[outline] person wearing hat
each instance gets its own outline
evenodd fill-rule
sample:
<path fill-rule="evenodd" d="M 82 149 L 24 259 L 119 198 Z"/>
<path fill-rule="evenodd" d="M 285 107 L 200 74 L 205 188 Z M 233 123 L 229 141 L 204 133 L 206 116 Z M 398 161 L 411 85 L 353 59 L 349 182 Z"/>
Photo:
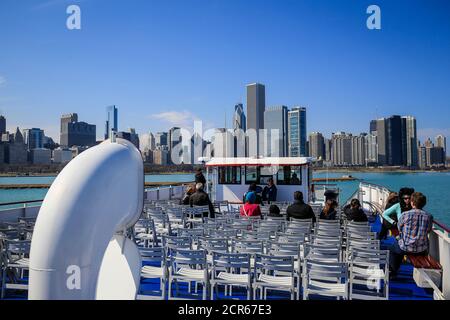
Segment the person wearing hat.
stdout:
<path fill-rule="evenodd" d="M 261 216 L 261 212 L 260 207 L 259 205 L 255 203 L 256 199 L 256 195 L 255 192 L 248 192 L 246 195 L 244 205 L 241 206 L 240 211 L 240 215 L 244 217 L 248 217 Z"/>

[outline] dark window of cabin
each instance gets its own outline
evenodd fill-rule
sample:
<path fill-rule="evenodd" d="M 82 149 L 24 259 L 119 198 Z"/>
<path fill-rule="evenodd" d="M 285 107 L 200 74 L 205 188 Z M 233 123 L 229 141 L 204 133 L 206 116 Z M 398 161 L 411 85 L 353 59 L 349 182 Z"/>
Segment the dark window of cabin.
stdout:
<path fill-rule="evenodd" d="M 245 169 L 245 184 L 249 184 L 253 183 L 260 184 L 260 168 L 257 166 L 246 166 Z"/>
<path fill-rule="evenodd" d="M 219 167 L 219 184 L 241 184 L 241 167 L 239 166 L 233 167 L 235 166 L 231 167 Z"/>
<path fill-rule="evenodd" d="M 277 175 L 277 184 L 282 185 L 301 185 L 302 181 L 301 166 L 284 166 L 279 169 Z"/>

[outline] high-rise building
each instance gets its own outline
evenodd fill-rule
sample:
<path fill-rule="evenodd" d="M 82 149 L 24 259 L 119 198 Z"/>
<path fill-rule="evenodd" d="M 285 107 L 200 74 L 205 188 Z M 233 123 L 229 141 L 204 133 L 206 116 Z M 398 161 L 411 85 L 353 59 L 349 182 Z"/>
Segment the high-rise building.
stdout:
<path fill-rule="evenodd" d="M 168 133 L 166 132 L 159 132 L 155 134 L 155 148 L 165 146 L 169 145 L 168 144 Z"/>
<path fill-rule="evenodd" d="M 248 156 L 257 156 L 262 155 L 262 147 L 260 144 L 261 139 L 259 134 L 261 129 L 264 129 L 264 122 L 265 100 L 265 86 L 261 84 L 257 83 L 253 83 L 246 86 L 247 90 L 247 121 L 246 130 L 252 130 L 255 132 L 249 136 L 254 137 L 247 140 L 247 144 Z"/>
<path fill-rule="evenodd" d="M 414 168 L 418 166 L 418 161 L 417 138 L 417 130 L 416 119 L 411 116 L 402 116 L 402 153 L 403 151 L 402 159 L 403 165 Z"/>
<path fill-rule="evenodd" d="M 161 148 L 157 147 L 153 152 L 153 160 L 154 164 L 163 165 L 167 165 L 168 163 L 168 150 L 165 148 Z"/>
<path fill-rule="evenodd" d="M 443 150 L 443 156 L 445 160 L 447 154 L 446 147 L 446 137 L 443 135 L 437 135 L 435 139 L 435 144 L 437 147 L 441 147 Z"/>
<path fill-rule="evenodd" d="M 402 131 L 402 119 L 400 115 L 395 115 L 386 119 L 387 143 L 387 164 L 391 166 L 399 166 L 403 165 L 403 159 L 404 143 Z"/>
<path fill-rule="evenodd" d="M 332 140 L 327 138 L 324 139 L 325 157 L 325 161 L 330 162 L 331 162 L 332 158 L 332 154 L 331 156 L 332 150 Z"/>
<path fill-rule="evenodd" d="M 75 113 L 71 114 L 61 116 L 60 145 L 63 147 L 81 146 L 85 146 L 90 147 L 96 145 L 96 126 L 94 125 L 83 122 L 78 122 L 78 115 Z"/>
<path fill-rule="evenodd" d="M 234 157 L 235 150 L 234 141 L 234 136 L 232 131 L 225 128 L 218 128 L 214 130 L 214 134 L 211 138 L 212 150 L 214 157 Z"/>
<path fill-rule="evenodd" d="M 325 140 L 323 136 L 320 132 L 311 132 L 309 136 L 309 156 L 315 158 L 319 160 L 320 159 L 325 160 L 325 155 L 326 151 L 325 146 Z"/>
<path fill-rule="evenodd" d="M 288 113 L 288 119 L 289 151 L 289 157 L 299 157 L 307 155 L 306 145 L 307 139 L 306 114 L 306 108 L 302 107 L 294 107 Z"/>
<path fill-rule="evenodd" d="M 367 138 L 367 134 L 365 133 L 361 133 L 360 135 L 351 137 L 351 156 L 352 160 L 351 161 L 351 165 L 356 166 L 362 166 L 366 165 L 367 153 L 367 148 L 366 144 Z"/>
<path fill-rule="evenodd" d="M 352 135 L 344 132 L 338 132 L 332 134 L 332 141 L 331 145 L 332 150 L 331 155 L 331 160 L 334 166 L 350 166 L 352 163 Z"/>
<path fill-rule="evenodd" d="M 263 139 L 260 144 L 263 146 L 263 155 L 270 157 L 284 157 L 288 156 L 288 110 L 286 106 L 279 106 L 266 109 L 264 113 L 264 128 Z"/>
<path fill-rule="evenodd" d="M 377 120 L 371 120 L 370 124 L 370 128 L 369 133 L 371 134 L 375 134 L 376 136 L 377 128 Z"/>
<path fill-rule="evenodd" d="M 140 141 L 139 136 L 136 132 L 134 128 L 130 128 L 128 132 L 118 132 L 116 136 L 117 138 L 121 138 L 129 141 L 135 145 L 138 150 L 140 146 Z"/>
<path fill-rule="evenodd" d="M 6 118 L 4 116 L 0 116 L 0 136 L 6 133 Z"/>
<path fill-rule="evenodd" d="M 24 141 L 23 136 L 19 128 L 17 126 L 16 132 L 10 142 L 5 145 L 5 162 L 11 164 L 17 165 L 26 164 L 28 160 L 28 156 L 27 147 Z"/>
<path fill-rule="evenodd" d="M 376 130 L 378 147 L 378 163 L 379 165 L 384 166 L 388 164 L 388 147 L 387 149 L 388 142 L 387 135 L 386 120 L 383 118 L 377 120 Z"/>
<path fill-rule="evenodd" d="M 243 104 L 240 103 L 235 105 L 235 110 L 233 116 L 233 129 L 237 130 L 240 129 L 244 131 L 246 131 L 246 118 L 243 107 Z"/>
<path fill-rule="evenodd" d="M 116 106 L 112 105 L 113 106 L 108 106 L 106 109 L 107 115 L 107 119 L 105 125 L 105 139 L 111 138 L 110 137 L 110 135 L 111 131 L 118 132 L 118 110 Z"/>
<path fill-rule="evenodd" d="M 378 147 L 376 131 L 372 131 L 372 133 L 367 135 L 366 138 L 366 165 L 374 165 L 378 164 Z"/>
<path fill-rule="evenodd" d="M 23 130 L 24 143 L 27 145 L 28 150 L 45 148 L 44 147 L 44 140 L 45 138 L 44 131 L 38 128 L 34 128 L 30 129 L 27 129 Z"/>
<path fill-rule="evenodd" d="M 51 155 L 52 153 L 50 149 L 40 148 L 35 148 L 37 149 L 32 149 L 30 152 L 30 159 L 32 164 L 47 165 L 51 164 Z"/>

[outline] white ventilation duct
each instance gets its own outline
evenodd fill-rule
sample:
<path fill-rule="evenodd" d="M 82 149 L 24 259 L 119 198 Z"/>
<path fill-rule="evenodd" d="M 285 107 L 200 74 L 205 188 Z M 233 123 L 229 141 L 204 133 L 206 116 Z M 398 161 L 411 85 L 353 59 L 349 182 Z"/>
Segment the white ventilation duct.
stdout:
<path fill-rule="evenodd" d="M 123 231 L 132 226 L 139 218 L 142 211 L 144 191 L 144 175 L 142 157 L 133 144 L 123 139 L 118 139 L 114 142 L 106 141 L 82 153 L 70 162 L 56 178 L 48 192 L 41 207 L 36 223 L 31 246 L 30 261 L 29 299 L 134 299 L 138 290 L 141 264 L 139 253 L 135 244 L 123 236 Z"/>

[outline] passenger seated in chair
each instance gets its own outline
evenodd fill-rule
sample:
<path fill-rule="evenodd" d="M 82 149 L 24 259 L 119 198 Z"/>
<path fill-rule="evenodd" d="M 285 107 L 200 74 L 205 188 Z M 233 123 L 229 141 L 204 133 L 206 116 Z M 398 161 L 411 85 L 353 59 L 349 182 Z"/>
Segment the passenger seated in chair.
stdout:
<path fill-rule="evenodd" d="M 262 194 L 262 200 L 270 202 L 275 201 L 276 201 L 277 195 L 277 188 L 274 183 L 273 178 L 270 178 L 269 177 L 267 186 L 264 187 Z"/>
<path fill-rule="evenodd" d="M 320 217 L 320 219 L 329 220 L 334 220 L 336 219 L 337 211 L 336 212 L 337 203 L 336 201 L 332 199 L 328 199 L 325 204 L 325 206 L 321 212 Z"/>
<path fill-rule="evenodd" d="M 391 277 L 395 277 L 403 259 L 404 255 L 428 255 L 428 248 L 429 244 L 428 239 L 428 235 L 432 229 L 433 219 L 432 215 L 422 210 L 426 204 L 426 198 L 421 192 L 414 192 L 411 196 L 411 203 L 412 209 L 403 213 L 398 222 L 398 228 L 400 233 L 398 242 L 396 240 L 390 249 L 390 271 Z"/>
<path fill-rule="evenodd" d="M 259 204 L 255 204 L 256 198 L 256 194 L 253 192 L 247 192 L 245 200 L 245 204 L 241 206 L 240 211 L 240 215 L 244 217 L 248 217 L 261 216 L 261 212 Z"/>
<path fill-rule="evenodd" d="M 255 183 L 251 183 L 249 186 L 248 191 L 244 194 L 243 199 L 244 204 L 246 202 L 245 198 L 246 199 L 247 194 L 251 192 L 255 193 L 256 198 L 255 203 L 256 204 L 263 205 L 262 200 L 261 191 L 262 193 L 262 188 L 256 185 L 258 184 Z"/>
<path fill-rule="evenodd" d="M 288 207 L 286 212 L 288 221 L 291 217 L 297 219 L 312 219 L 313 222 L 317 221 L 316 220 L 315 215 L 310 205 L 306 204 L 303 199 L 303 193 L 299 191 L 295 191 L 297 192 L 294 192 L 294 200 L 293 204 Z"/>
<path fill-rule="evenodd" d="M 344 209 L 344 213 L 348 221 L 360 222 L 364 222 L 368 221 L 367 215 L 366 215 L 361 207 L 360 201 L 357 199 L 352 199 L 349 205 L 345 206 Z"/>
<path fill-rule="evenodd" d="M 213 218 L 215 217 L 215 213 L 214 208 L 207 193 L 203 189 L 204 187 L 202 183 L 197 183 L 196 186 L 196 191 L 190 196 L 189 203 L 191 207 L 196 206 L 209 206 L 210 217 Z"/>
<path fill-rule="evenodd" d="M 271 206 L 270 204 L 268 216 L 271 217 L 282 217 L 284 216 L 280 214 L 280 208 L 276 205 L 272 204 Z"/>
<path fill-rule="evenodd" d="M 378 237 L 380 239 L 385 239 L 389 230 L 393 230 L 395 232 L 397 229 L 397 223 L 404 211 L 408 211 L 412 208 L 411 205 L 411 196 L 414 192 L 414 189 L 410 188 L 402 188 L 399 190 L 398 199 L 399 201 L 388 208 L 384 211 L 382 215 L 383 219 L 382 227 Z"/>
<path fill-rule="evenodd" d="M 195 191 L 195 186 L 193 185 L 189 185 L 187 188 L 185 193 L 183 197 L 180 202 L 181 205 L 189 205 L 190 203 L 190 197 Z"/>

